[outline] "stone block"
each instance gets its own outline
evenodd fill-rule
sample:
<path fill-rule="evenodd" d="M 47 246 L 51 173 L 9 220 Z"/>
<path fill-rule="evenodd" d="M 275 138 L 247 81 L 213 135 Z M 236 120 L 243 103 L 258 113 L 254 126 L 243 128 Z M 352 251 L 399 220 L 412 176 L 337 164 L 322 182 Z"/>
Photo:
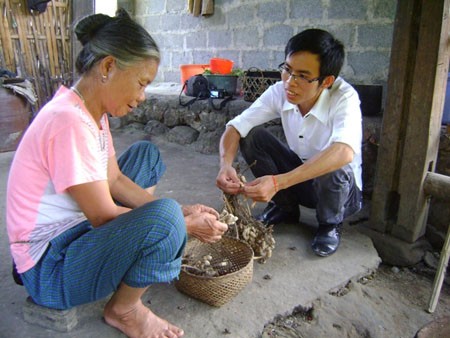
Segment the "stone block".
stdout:
<path fill-rule="evenodd" d="M 145 16 L 143 19 L 143 24 L 147 31 L 149 31 L 152 36 L 155 34 L 152 32 L 156 32 L 160 29 L 161 23 L 161 16 L 159 15 L 148 15 L 150 16 Z"/>
<path fill-rule="evenodd" d="M 228 30 L 210 30 L 209 32 L 209 36 L 208 47 L 226 47 L 226 46 L 231 44 L 232 40 L 232 33 Z"/>
<path fill-rule="evenodd" d="M 300 19 L 298 18 L 307 19 L 322 19 L 324 11 L 323 5 L 319 1 L 315 0 L 305 0 L 299 1 L 295 0 L 291 0 L 291 11 L 288 16 L 293 19 Z"/>
<path fill-rule="evenodd" d="M 257 17 L 264 21 L 271 22 L 281 22 L 285 21 L 287 16 L 287 11 L 286 6 L 283 2 L 278 2 L 269 2 L 257 7 Z"/>
<path fill-rule="evenodd" d="M 227 115 L 220 111 L 216 112 L 210 111 L 212 112 L 201 112 L 199 116 L 202 127 L 207 131 L 209 131 L 222 130 L 223 132 L 224 127 L 228 121 L 229 120 Z"/>
<path fill-rule="evenodd" d="M 144 13 L 153 14 L 157 13 L 159 14 L 164 12 L 165 10 L 165 1 L 147 1 L 146 0 L 145 5 L 141 5 L 145 8 L 142 8 L 145 10 Z"/>
<path fill-rule="evenodd" d="M 235 8 L 231 10 L 227 13 L 228 20 L 231 27 L 242 26 L 246 28 L 248 28 L 250 23 L 253 21 L 254 15 L 254 7 L 255 6 L 251 5 L 242 4 L 237 8 Z M 252 28 L 255 29 L 256 27 Z"/>
<path fill-rule="evenodd" d="M 146 125 L 144 129 L 144 131 L 148 134 L 152 136 L 157 136 L 165 134 L 169 129 L 169 128 L 159 121 L 151 120 Z"/>
<path fill-rule="evenodd" d="M 109 117 L 109 121 L 110 127 L 111 130 L 115 130 L 120 128 L 126 125 L 126 120 L 118 117 L 111 117 L 113 116 Z"/>
<path fill-rule="evenodd" d="M 219 147 L 220 138 L 224 130 L 224 128 L 213 131 L 204 131 L 200 133 L 198 138 L 194 145 L 194 150 L 201 153 L 206 154 L 217 154 Z"/>
<path fill-rule="evenodd" d="M 289 26 L 285 25 L 278 25 L 280 26 L 275 26 L 268 29 L 264 31 L 263 45 L 266 47 L 279 46 L 283 50 L 287 42 L 294 34 L 293 28 Z"/>
<path fill-rule="evenodd" d="M 416 264 L 421 261 L 425 254 L 425 252 L 431 250 L 431 244 L 424 238 L 420 238 L 416 241 L 412 243 L 408 243 L 389 234 L 380 232 L 372 229 L 366 226 L 362 226 L 360 229 L 361 232 L 367 235 L 371 238 L 378 253 L 384 263 L 399 266 L 411 266 Z"/>
<path fill-rule="evenodd" d="M 184 145 L 193 143 L 198 138 L 199 132 L 192 128 L 187 126 L 177 126 L 168 131 L 167 136 L 168 141 Z"/>
<path fill-rule="evenodd" d="M 377 46 L 377 48 L 384 48 L 388 49 L 392 46 L 393 30 L 393 26 L 391 25 L 380 24 L 376 25 L 372 24 L 370 25 L 361 25 L 358 29 L 358 40 L 357 45 L 364 47 L 368 47 Z"/>
<path fill-rule="evenodd" d="M 330 0 L 330 6 L 328 10 L 329 19 L 348 19 L 363 20 L 367 19 L 367 10 L 368 2 L 363 1 L 343 0 Z"/>
<path fill-rule="evenodd" d="M 396 19 L 395 18 L 397 4 L 397 1 L 387 0 L 376 0 L 374 3 L 374 9 L 373 14 L 375 18 L 382 18 L 392 20 Z"/>
<path fill-rule="evenodd" d="M 204 51 L 198 50 L 194 50 L 192 53 L 193 58 L 193 62 L 191 63 L 198 64 L 205 64 L 209 63 L 210 58 L 218 56 L 216 52 L 211 49 L 208 49 Z"/>
<path fill-rule="evenodd" d="M 387 51 L 383 52 L 383 51 L 369 51 L 365 52 L 349 52 L 347 55 L 348 64 L 350 65 L 354 72 L 355 78 L 365 78 L 366 83 L 376 83 L 386 78 L 388 70 L 385 66 L 389 61 L 390 53 Z M 372 67 L 366 67 L 369 63 Z"/>
<path fill-rule="evenodd" d="M 186 8 L 186 3 L 185 1 L 173 0 L 167 0 L 167 10 L 171 12 L 176 11 L 184 11 Z"/>
<path fill-rule="evenodd" d="M 167 14 L 164 16 L 164 20 L 161 21 L 161 25 L 160 29 L 166 32 L 166 34 L 171 34 L 170 31 L 177 31 L 181 29 L 181 19 L 180 15 L 174 14 Z M 178 46 L 180 45 L 175 45 L 171 47 L 173 48 L 174 46 Z"/>
<path fill-rule="evenodd" d="M 57 310 L 43 307 L 34 303 L 30 296 L 28 297 L 24 306 L 23 307 L 23 311 L 24 319 L 27 323 L 34 324 L 56 331 L 61 332 L 69 332 L 77 326 L 78 322 L 77 309 L 73 308 L 68 310 Z"/>
<path fill-rule="evenodd" d="M 195 31 L 197 32 L 188 33 L 185 35 L 186 39 L 186 47 L 190 49 L 203 48 L 207 47 L 206 46 L 207 40 L 207 31 Z M 173 61 L 174 65 L 177 62 Z M 188 62 L 183 62 L 186 63 L 190 63 Z"/>
<path fill-rule="evenodd" d="M 176 33 L 163 33 L 159 34 L 159 38 L 158 40 L 159 46 L 163 48 L 172 52 L 176 50 L 183 51 L 184 41 L 184 35 L 180 34 Z"/>
<path fill-rule="evenodd" d="M 181 82 L 181 76 L 180 71 L 166 71 L 164 74 L 164 78 L 165 82 Z"/>
<path fill-rule="evenodd" d="M 272 57 L 271 58 L 271 53 L 268 51 L 243 51 L 242 53 L 242 57 L 243 63 L 249 66 L 248 68 L 252 67 L 256 67 L 262 69 L 267 69 L 268 67 L 268 62 Z M 285 60 L 284 59 L 281 61 L 279 61 L 279 63 Z"/>
<path fill-rule="evenodd" d="M 256 41 L 259 40 L 258 35 L 258 30 L 255 28 L 253 28 L 244 27 L 239 29 L 235 29 L 234 35 L 235 45 L 238 47 L 245 47 L 249 45 L 255 44 Z"/>
<path fill-rule="evenodd" d="M 354 27 L 347 25 L 342 25 L 340 26 L 335 26 L 331 27 L 328 29 L 330 33 L 334 35 L 345 47 L 347 49 L 349 49 L 353 47 L 355 39 L 356 34 L 356 30 Z"/>

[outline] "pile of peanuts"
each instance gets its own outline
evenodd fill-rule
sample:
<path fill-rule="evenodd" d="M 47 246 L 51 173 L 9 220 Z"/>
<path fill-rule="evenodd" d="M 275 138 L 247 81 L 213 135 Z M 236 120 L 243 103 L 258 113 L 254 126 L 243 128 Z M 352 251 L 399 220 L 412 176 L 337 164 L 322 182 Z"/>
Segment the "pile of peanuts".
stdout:
<path fill-rule="evenodd" d="M 243 240 L 249 244 L 253 250 L 255 257 L 260 263 L 264 263 L 272 256 L 272 252 L 275 247 L 275 240 L 273 236 L 273 229 L 271 225 L 267 227 L 261 222 L 255 219 L 252 215 L 251 210 L 246 200 L 241 195 L 234 195 L 224 194 L 224 200 L 225 206 L 221 213 L 222 220 L 229 225 L 229 229 L 226 234 L 227 235 Z M 241 176 L 241 180 L 245 182 L 244 176 Z"/>
<path fill-rule="evenodd" d="M 189 256 L 183 256 L 182 268 L 184 271 L 200 276 L 215 277 L 226 274 L 226 270 L 223 270 L 230 266 L 231 262 L 226 258 L 221 261 L 217 263 L 212 264 L 213 260 L 213 256 L 210 254 L 206 254 L 201 259 L 194 261 L 190 260 Z"/>

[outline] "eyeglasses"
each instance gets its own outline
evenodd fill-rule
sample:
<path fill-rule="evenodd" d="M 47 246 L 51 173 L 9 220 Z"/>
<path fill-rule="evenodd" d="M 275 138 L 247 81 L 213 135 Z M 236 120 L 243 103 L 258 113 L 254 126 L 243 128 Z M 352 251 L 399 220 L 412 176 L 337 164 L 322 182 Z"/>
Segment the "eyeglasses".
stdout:
<path fill-rule="evenodd" d="M 323 77 L 320 76 L 312 79 L 309 79 L 302 74 L 297 75 L 293 74 L 293 73 L 287 65 L 283 62 L 278 66 L 278 70 L 282 73 L 288 74 L 290 79 L 291 77 L 295 83 L 301 83 L 301 81 L 305 82 L 310 83 L 317 81 L 320 81 Z"/>

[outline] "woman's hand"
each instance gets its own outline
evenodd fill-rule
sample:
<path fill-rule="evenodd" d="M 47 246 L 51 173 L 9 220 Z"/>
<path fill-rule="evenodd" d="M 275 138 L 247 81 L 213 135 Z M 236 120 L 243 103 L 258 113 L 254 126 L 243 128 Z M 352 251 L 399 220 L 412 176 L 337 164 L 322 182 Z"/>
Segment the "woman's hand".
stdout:
<path fill-rule="evenodd" d="M 223 223 L 218 220 L 219 215 L 217 211 L 212 208 L 199 204 L 188 206 L 183 206 L 183 211 L 187 228 L 187 233 L 203 242 L 213 243 L 221 239 L 223 234 L 227 231 L 228 227 L 227 224 Z"/>
<path fill-rule="evenodd" d="M 194 214 L 205 212 L 209 213 L 213 215 L 217 218 L 219 217 L 219 213 L 214 209 L 210 207 L 200 204 L 196 204 L 194 205 L 186 205 L 182 206 L 183 216 L 188 216 Z"/>

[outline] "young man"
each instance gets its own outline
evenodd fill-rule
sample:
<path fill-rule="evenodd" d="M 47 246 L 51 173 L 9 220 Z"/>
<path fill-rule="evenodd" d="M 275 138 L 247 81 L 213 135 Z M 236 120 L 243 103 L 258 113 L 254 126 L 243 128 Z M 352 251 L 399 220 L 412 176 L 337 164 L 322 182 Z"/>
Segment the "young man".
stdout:
<path fill-rule="evenodd" d="M 285 48 L 285 61 L 279 67 L 283 79 L 269 88 L 247 109 L 228 123 L 220 142 L 220 169 L 216 182 L 218 187 L 227 193 L 236 194 L 241 193 L 255 201 L 269 202 L 265 210 L 257 218 L 266 224 L 297 223 L 299 219 L 299 205 L 315 209 L 319 227 L 312 243 L 312 250 L 319 256 L 328 256 L 334 253 L 339 246 L 342 220 L 361 209 L 362 189 L 361 166 L 362 121 L 358 94 L 351 86 L 338 76 L 343 64 L 345 56 L 343 45 L 328 32 L 318 29 L 308 29 L 292 37 Z M 232 164 L 239 148 L 247 163 L 257 162 L 251 168 L 256 179 L 242 187 Z M 287 144 L 282 142 L 259 125 L 280 117 Z"/>

